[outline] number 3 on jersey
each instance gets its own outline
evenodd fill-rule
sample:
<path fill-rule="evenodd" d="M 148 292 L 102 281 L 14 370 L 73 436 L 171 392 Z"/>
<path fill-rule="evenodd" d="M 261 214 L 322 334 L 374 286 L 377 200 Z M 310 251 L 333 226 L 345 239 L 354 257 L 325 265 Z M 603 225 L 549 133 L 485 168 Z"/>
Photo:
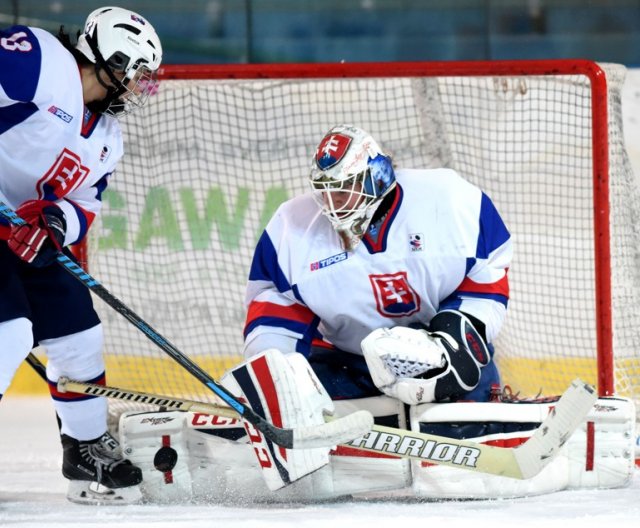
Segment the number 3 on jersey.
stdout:
<path fill-rule="evenodd" d="M 17 32 L 8 37 L 4 37 L 0 39 L 0 47 L 9 51 L 30 52 L 33 48 L 32 44 L 27 40 L 20 40 L 27 38 L 27 33 L 23 32 Z"/>

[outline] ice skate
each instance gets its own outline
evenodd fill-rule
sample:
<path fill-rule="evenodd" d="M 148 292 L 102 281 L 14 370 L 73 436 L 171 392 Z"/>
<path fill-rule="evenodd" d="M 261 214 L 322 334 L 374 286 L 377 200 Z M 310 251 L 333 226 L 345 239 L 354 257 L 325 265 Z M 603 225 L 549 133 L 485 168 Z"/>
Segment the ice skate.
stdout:
<path fill-rule="evenodd" d="M 123 458 L 117 442 L 108 432 L 101 437 L 91 441 L 79 441 L 63 434 L 61 438 L 63 447 L 63 462 L 62 471 L 64 476 L 70 480 L 67 497 L 72 502 L 87 504 L 129 504 L 141 501 L 142 495 L 139 486 L 142 480 L 142 474 L 139 468 Z"/>

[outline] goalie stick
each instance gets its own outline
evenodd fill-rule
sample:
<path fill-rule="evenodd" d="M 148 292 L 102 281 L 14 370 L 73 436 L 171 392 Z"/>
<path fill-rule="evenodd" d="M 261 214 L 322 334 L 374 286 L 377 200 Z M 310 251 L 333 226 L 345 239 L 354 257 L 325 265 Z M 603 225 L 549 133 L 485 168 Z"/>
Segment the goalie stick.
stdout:
<path fill-rule="evenodd" d="M 540 473 L 553 458 L 583 420 L 597 399 L 595 389 L 577 378 L 551 409 L 549 415 L 527 441 L 515 448 L 502 448 L 465 440 L 377 425 L 373 425 L 370 431 L 357 439 L 343 442 L 344 445 L 358 449 L 402 457 L 484 473 L 520 479 L 529 479 Z M 58 390 L 119 399 L 137 403 L 159 406 L 167 410 L 187 411 L 238 419 L 238 413 L 232 408 L 220 405 L 126 390 L 118 388 L 78 382 L 61 377 L 58 383 Z M 339 419 L 327 423 L 335 424 Z"/>
<path fill-rule="evenodd" d="M 228 405 L 234 409 L 243 419 L 250 423 L 270 440 L 276 444 L 286 448 L 305 448 L 330 446 L 335 444 L 332 437 L 337 432 L 328 424 L 322 424 L 293 429 L 277 427 L 256 413 L 211 377 L 200 367 L 154 329 L 132 310 L 110 292 L 80 266 L 62 252 L 58 252 L 56 260 L 59 265 L 145 334 L 145 336 L 153 342 L 186 370 L 206 386 Z M 373 418 L 365 413 L 361 413 L 352 417 L 352 424 L 346 420 L 337 427 L 345 427 L 345 432 L 355 432 L 354 438 L 367 431 L 373 423 Z M 6 218 L 12 225 L 19 226 L 27 224 L 19 215 L 0 200 L 0 215 Z"/>

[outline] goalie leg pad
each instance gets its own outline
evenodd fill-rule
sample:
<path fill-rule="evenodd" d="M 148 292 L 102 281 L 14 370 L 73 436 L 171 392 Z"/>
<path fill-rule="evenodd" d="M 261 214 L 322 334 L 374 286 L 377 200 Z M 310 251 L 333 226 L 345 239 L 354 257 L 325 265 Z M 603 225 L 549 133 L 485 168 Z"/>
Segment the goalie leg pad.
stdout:
<path fill-rule="evenodd" d="M 140 468 L 143 474 L 143 480 L 140 487 L 144 499 L 151 502 L 166 503 L 189 501 L 192 497 L 191 461 L 185 430 L 185 420 L 188 414 L 180 411 L 170 411 L 168 412 L 126 412 L 121 415 L 119 421 L 120 442 L 123 452 L 132 463 Z"/>
<path fill-rule="evenodd" d="M 416 496 L 434 498 L 474 499 L 520 497 L 548 493 L 571 488 L 615 488 L 627 485 L 633 473 L 633 432 L 635 424 L 635 413 L 632 401 L 622 398 L 600 398 L 579 429 L 570 438 L 557 456 L 537 475 L 531 479 L 521 480 L 412 461 L 413 491 Z M 529 438 L 553 407 L 553 402 L 539 403 L 522 402 L 508 403 L 466 403 L 426 404 L 412 407 L 410 411 L 411 429 L 443 436 L 461 438 L 503 447 L 515 447 Z"/>
<path fill-rule="evenodd" d="M 127 457 L 143 471 L 142 491 L 145 501 L 156 503 L 195 502 L 241 504 L 252 502 L 278 503 L 295 501 L 304 502 L 332 499 L 340 497 L 405 489 L 411 484 L 411 470 L 407 459 L 368 453 L 354 447 L 338 446 L 331 451 L 328 464 L 283 488 L 271 492 L 265 485 L 262 468 L 240 420 L 197 413 L 173 412 L 126 412 L 120 419 L 120 435 Z M 405 427 L 405 408 L 399 401 L 384 396 L 335 402 L 337 416 L 345 415 L 360 409 L 369 410 L 383 425 Z M 171 459 L 161 453 L 168 445 L 176 452 L 175 465 L 171 466 Z M 163 460 L 166 464 L 158 469 Z"/>
<path fill-rule="evenodd" d="M 323 468 L 319 473 L 323 471 L 331 472 L 332 498 L 347 495 L 365 495 L 387 491 L 395 491 L 405 489 L 411 485 L 411 469 L 409 460 L 392 456 L 387 456 L 358 449 L 359 445 L 367 442 L 368 433 L 363 438 L 354 440 L 344 445 L 338 446 L 332 451 L 328 468 Z M 370 410 L 377 424 L 406 429 L 406 406 L 396 399 L 384 396 L 335 401 L 337 416 L 345 415 L 360 409 Z"/>
<path fill-rule="evenodd" d="M 627 485 L 630 481 L 634 472 L 635 406 L 633 400 L 619 397 L 599 398 L 585 421 L 571 437 L 565 446 L 569 460 L 569 489 L 597 488 L 615 488 Z"/>
<path fill-rule="evenodd" d="M 254 411 L 278 427 L 294 428 L 321 424 L 325 423 L 324 414 L 333 412 L 333 403 L 305 358 L 300 354 L 294 353 L 285 355 L 275 349 L 269 349 L 253 357 L 230 371 L 220 381 L 231 393 L 243 398 Z M 245 422 L 245 427 L 267 485 L 272 490 L 277 490 L 320 468 L 328 463 L 329 448 L 305 449 L 288 449 L 275 445 L 250 424 Z"/>
<path fill-rule="evenodd" d="M 189 442 L 191 459 L 198 459 L 197 469 L 191 471 L 194 478 L 194 496 L 198 499 L 209 497 L 235 502 L 289 502 L 294 501 L 307 502 L 382 491 L 404 489 L 409 486 L 411 477 L 409 460 L 369 453 L 355 447 L 339 446 L 330 451 L 328 464 L 285 487 L 272 492 L 264 487 L 261 468 L 246 437 L 229 442 L 228 429 L 222 440 L 223 418 L 209 417 L 209 424 L 203 424 L 204 417 L 195 415 L 189 425 L 191 429 Z M 378 421 L 390 426 L 405 427 L 404 405 L 396 400 L 383 396 L 350 400 L 336 401 L 336 416 L 346 415 L 361 409 L 370 411 Z"/>

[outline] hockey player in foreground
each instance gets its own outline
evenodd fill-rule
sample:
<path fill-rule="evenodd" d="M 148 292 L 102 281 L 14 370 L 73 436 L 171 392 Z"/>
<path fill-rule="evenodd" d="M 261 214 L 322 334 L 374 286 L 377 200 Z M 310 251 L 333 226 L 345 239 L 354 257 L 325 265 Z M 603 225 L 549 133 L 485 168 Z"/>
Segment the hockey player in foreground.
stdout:
<path fill-rule="evenodd" d="M 162 57 L 161 44 L 151 24 L 135 12 L 115 7 L 104 7 L 91 12 L 75 47 L 61 28 L 59 40 L 38 27 L 13 26 L 0 33 L 0 199 L 26 221 L 27 225 L 10 227 L 4 219 L 0 221 L 0 265 L 3 277 L 0 286 L 0 341 L 3 350 L 0 365 L 0 398 L 7 389 L 17 369 L 35 343 L 44 347 L 48 357 L 47 374 L 60 426 L 63 451 L 63 475 L 70 480 L 68 499 L 83 502 L 95 500 L 133 501 L 140 497 L 141 470 L 113 450 L 112 439 L 107 434 L 107 400 L 57 392 L 54 382 L 62 375 L 104 384 L 105 370 L 102 354 L 102 329 L 88 290 L 55 263 L 57 251 L 81 239 L 100 210 L 102 193 L 123 152 L 122 134 L 116 118 L 144 105 L 155 86 L 154 78 Z"/>
<path fill-rule="evenodd" d="M 491 346 L 505 318 L 509 294 L 507 274 L 512 254 L 511 236 L 490 198 L 451 169 L 422 170 L 393 168 L 392 161 L 368 133 L 354 126 L 342 125 L 329 130 L 316 149 L 310 176 L 311 192 L 285 202 L 270 220 L 255 250 L 247 288 L 247 317 L 245 329 L 245 362 L 227 373 L 221 383 L 276 425 L 301 426 L 321 420 L 325 411 L 341 415 L 359 408 L 371 411 L 379 424 L 511 447 L 529 438 L 553 407 L 553 401 L 528 403 L 487 403 L 500 381 Z M 548 492 L 568 487 L 624 485 L 631 475 L 634 414 L 630 401 L 620 399 L 601 400 L 589 416 L 591 433 L 576 432 L 565 448 L 565 452 L 534 478 L 523 480 L 456 469 L 362 451 L 370 438 L 329 449 L 284 450 L 232 419 L 195 413 L 135 414 L 122 416 L 119 429 L 127 451 L 145 472 L 144 490 L 150 499 L 311 500 L 363 493 L 405 490 L 418 497 L 496 497 Z M 453 446 L 433 446 L 432 460 L 452 458 Z M 383 435 L 376 442 L 394 441 Z M 416 444 L 405 444 L 407 452 Z"/>

